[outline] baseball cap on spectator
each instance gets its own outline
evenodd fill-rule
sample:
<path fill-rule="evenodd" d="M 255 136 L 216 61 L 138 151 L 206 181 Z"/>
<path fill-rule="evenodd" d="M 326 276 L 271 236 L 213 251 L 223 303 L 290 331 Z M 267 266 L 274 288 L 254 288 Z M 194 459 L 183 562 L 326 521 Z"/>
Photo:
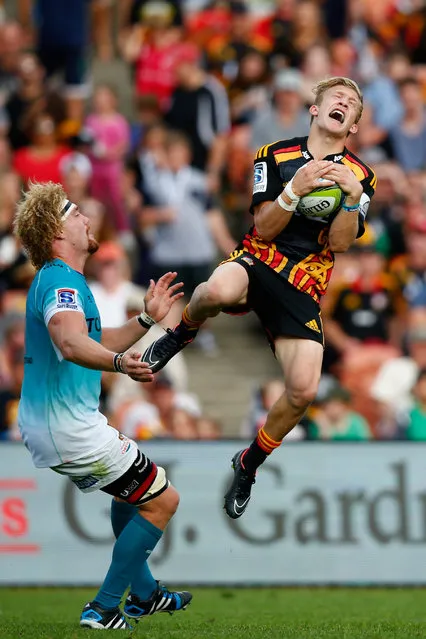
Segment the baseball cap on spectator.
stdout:
<path fill-rule="evenodd" d="M 70 171 L 74 169 L 81 175 L 86 179 L 90 179 L 92 175 L 93 171 L 91 163 L 87 156 L 82 153 L 75 152 L 77 153 L 71 153 L 62 158 L 59 165 L 60 172 L 62 176 L 67 175 Z"/>
<path fill-rule="evenodd" d="M 303 84 L 303 76 L 298 70 L 294 69 L 283 69 L 278 72 L 274 77 L 273 82 L 273 87 L 274 91 L 290 91 L 297 92 L 301 91 Z"/>
<path fill-rule="evenodd" d="M 174 13 L 173 6 L 169 3 L 163 0 L 151 0 L 142 7 L 140 15 L 143 22 L 151 26 L 167 26 L 171 24 L 173 20 L 173 15 Z"/>
<path fill-rule="evenodd" d="M 125 255 L 124 249 L 122 247 L 119 243 L 112 241 L 106 241 L 101 243 L 97 252 L 93 256 L 96 262 L 109 262 L 118 260 L 122 259 Z"/>

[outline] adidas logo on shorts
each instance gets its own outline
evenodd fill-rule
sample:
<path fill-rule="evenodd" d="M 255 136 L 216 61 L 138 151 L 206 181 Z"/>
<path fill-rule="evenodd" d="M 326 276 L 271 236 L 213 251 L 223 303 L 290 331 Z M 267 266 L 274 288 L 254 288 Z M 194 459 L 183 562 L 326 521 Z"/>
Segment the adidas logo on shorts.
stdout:
<path fill-rule="evenodd" d="M 305 325 L 306 326 L 312 330 L 318 333 L 321 333 L 321 330 L 319 329 L 317 321 L 314 318 L 313 320 L 306 322 Z"/>

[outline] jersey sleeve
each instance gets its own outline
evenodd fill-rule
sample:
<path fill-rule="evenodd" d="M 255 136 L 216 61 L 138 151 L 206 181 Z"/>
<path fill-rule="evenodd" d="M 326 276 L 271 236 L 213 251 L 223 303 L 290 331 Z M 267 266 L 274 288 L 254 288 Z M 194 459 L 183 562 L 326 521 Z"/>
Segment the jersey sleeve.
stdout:
<path fill-rule="evenodd" d="M 373 170 L 368 167 L 364 167 L 368 170 L 368 175 L 360 182 L 363 188 L 363 192 L 360 199 L 359 216 L 359 225 L 358 229 L 357 238 L 361 237 L 365 231 L 365 222 L 368 211 L 370 205 L 371 199 L 374 195 L 377 183 L 377 178 Z"/>
<path fill-rule="evenodd" d="M 283 181 L 280 175 L 279 169 L 271 149 L 271 144 L 266 147 L 261 147 L 256 154 L 254 161 L 253 192 L 250 212 L 254 213 L 254 207 L 263 202 L 268 201 L 274 201 L 281 193 L 283 189 Z"/>
<path fill-rule="evenodd" d="M 49 281 L 44 283 L 44 285 L 37 295 L 36 303 L 37 309 L 46 326 L 48 326 L 50 320 L 56 313 L 65 312 L 78 312 L 85 315 L 83 296 L 78 288 L 78 283 L 74 278 L 65 276 L 62 281 Z"/>

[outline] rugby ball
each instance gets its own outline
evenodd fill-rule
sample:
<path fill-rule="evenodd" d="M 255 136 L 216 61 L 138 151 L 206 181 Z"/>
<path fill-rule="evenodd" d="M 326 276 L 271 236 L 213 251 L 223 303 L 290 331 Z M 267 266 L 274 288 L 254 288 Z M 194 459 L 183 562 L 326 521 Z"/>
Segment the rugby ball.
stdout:
<path fill-rule="evenodd" d="M 318 219 L 326 218 L 331 214 L 339 210 L 345 199 L 345 195 L 338 185 L 333 185 L 328 187 L 320 187 L 312 191 L 301 198 L 299 202 L 296 210 L 300 213 L 309 218 Z"/>

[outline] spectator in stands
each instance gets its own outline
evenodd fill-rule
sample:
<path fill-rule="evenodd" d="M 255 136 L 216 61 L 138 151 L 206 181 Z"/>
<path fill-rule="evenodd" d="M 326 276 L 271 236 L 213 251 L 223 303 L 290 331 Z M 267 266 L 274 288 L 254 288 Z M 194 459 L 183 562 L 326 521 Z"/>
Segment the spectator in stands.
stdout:
<path fill-rule="evenodd" d="M 5 388 L 9 388 L 13 385 L 15 364 L 19 359 L 23 351 L 25 343 L 25 316 L 21 313 L 11 311 L 2 316 L 0 325 L 1 335 L 0 366 L 0 387 Z"/>
<path fill-rule="evenodd" d="M 170 127 L 184 132 L 190 140 L 192 148 L 192 166 L 208 173 L 209 183 L 212 191 L 216 192 L 219 188 L 220 178 L 226 159 L 227 138 L 230 128 L 229 103 L 227 95 L 222 84 L 202 68 L 200 52 L 194 45 L 188 43 L 181 51 L 176 70 L 178 86 L 172 95 L 171 106 L 166 115 L 166 121 Z"/>
<path fill-rule="evenodd" d="M 233 125 L 250 125 L 257 114 L 263 111 L 268 102 L 269 76 L 270 76 L 267 59 L 265 55 L 253 48 L 247 50 L 241 58 L 239 65 L 238 73 L 236 77 L 229 87 L 228 93 L 230 101 L 231 118 Z"/>
<path fill-rule="evenodd" d="M 49 78 L 59 73 L 62 77 L 67 104 L 67 114 L 76 132 L 82 123 L 85 104 L 85 99 L 89 96 L 88 71 L 88 49 L 90 25 L 90 3 L 86 0 L 75 0 L 71 3 L 66 0 L 19 0 L 21 11 L 21 19 L 23 26 L 30 29 L 34 18 L 36 23 L 36 50 Z"/>
<path fill-rule="evenodd" d="M 30 127 L 30 136 L 31 144 L 16 151 L 13 161 L 13 167 L 22 180 L 24 186 L 26 187 L 29 181 L 40 182 L 46 182 L 51 181 L 56 183 L 60 182 L 61 178 L 60 166 L 62 158 L 69 153 L 69 149 L 56 141 L 55 130 L 55 123 L 51 116 L 46 113 L 42 113 L 36 116 Z"/>
<path fill-rule="evenodd" d="M 411 407 L 405 416 L 398 419 L 398 422 L 404 437 L 409 440 L 420 441 L 426 441 L 426 367 L 419 370 L 412 392 L 412 396 L 413 402 Z"/>
<path fill-rule="evenodd" d="M 8 20 L 0 25 L 0 102 L 2 105 L 17 88 L 18 84 L 19 67 L 21 56 L 26 44 L 24 31 L 21 24 L 15 21 Z"/>
<path fill-rule="evenodd" d="M 159 101 L 155 95 L 146 94 L 148 95 L 140 95 L 136 97 L 136 103 L 135 107 L 136 113 L 136 117 L 131 124 L 130 135 L 130 153 L 137 153 L 141 146 L 144 137 L 146 133 L 153 125 L 161 123 L 162 115 Z"/>
<path fill-rule="evenodd" d="M 379 404 L 381 419 L 377 429 L 383 438 L 394 437 L 398 429 L 397 416 L 403 411 L 410 411 L 412 404 L 411 392 L 421 369 L 426 367 L 426 337 L 425 320 L 423 314 L 423 318 L 416 318 L 414 325 L 409 328 L 406 339 L 407 343 L 408 354 L 388 360 L 380 369 L 371 387 L 371 397 Z"/>
<path fill-rule="evenodd" d="M 96 280 L 91 283 L 91 289 L 100 314 L 102 325 L 106 327 L 117 327 L 127 322 L 126 309 L 126 301 L 132 286 L 130 279 L 129 263 L 124 250 L 118 242 L 106 241 L 101 244 L 97 252 L 93 257 L 93 268 Z"/>
<path fill-rule="evenodd" d="M 406 172 L 426 169 L 426 116 L 425 105 L 422 94 L 422 86 L 415 78 L 406 78 L 399 85 L 401 99 L 403 107 L 403 115 L 400 123 L 392 129 L 390 136 L 394 157 Z"/>
<path fill-rule="evenodd" d="M 380 252 L 374 231 L 368 226 L 365 235 L 354 244 L 351 250 L 356 256 L 357 264 L 357 275 L 350 279 L 344 278 L 338 281 L 334 278 L 327 297 L 323 300 L 322 307 L 326 338 L 326 350 L 324 358 L 324 367 L 326 371 L 351 349 L 359 349 L 362 345 L 391 343 L 399 345 L 402 333 L 402 325 L 401 316 L 404 310 L 397 279 L 385 270 L 386 263 L 385 258 Z"/>
<path fill-rule="evenodd" d="M 133 16 L 133 22 L 129 29 L 124 30 L 126 34 L 121 47 L 125 60 L 134 65 L 135 93 L 139 96 L 153 95 L 156 99 L 163 113 L 169 106 L 170 98 L 176 84 L 176 80 L 174 72 L 177 60 L 182 47 L 181 39 L 182 35 L 180 27 L 173 23 L 175 13 L 173 5 L 166 2 L 143 2 Z"/>
<path fill-rule="evenodd" d="M 230 235 L 220 210 L 212 206 L 205 175 L 200 171 L 190 165 L 191 157 L 190 141 L 180 132 L 169 132 L 165 142 L 167 167 L 154 169 L 151 173 L 145 173 L 145 189 L 149 195 L 151 202 L 158 206 L 171 208 L 174 212 L 174 218 L 166 224 L 162 219 L 155 229 L 155 233 L 152 237 L 151 260 L 154 268 L 152 276 L 154 280 L 158 272 L 164 273 L 169 267 L 178 272 L 178 278 L 184 282 L 185 297 L 189 298 L 196 286 L 210 275 L 217 247 L 223 255 L 228 255 L 235 247 L 235 242 Z M 173 315 L 177 322 L 180 308 Z"/>
<path fill-rule="evenodd" d="M 96 88 L 93 98 L 93 110 L 86 119 L 86 126 L 93 136 L 94 142 L 91 148 L 90 157 L 93 168 L 93 174 L 91 184 L 91 194 L 105 205 L 114 228 L 120 234 L 127 235 L 131 227 L 122 202 L 121 184 L 124 167 L 124 158 L 129 149 L 130 141 L 130 129 L 126 120 L 118 111 L 118 104 L 116 92 L 113 88 L 107 85 L 100 85 Z"/>
<path fill-rule="evenodd" d="M 285 385 L 282 379 L 272 379 L 263 383 L 255 392 L 253 397 L 250 411 L 243 423 L 240 430 L 240 435 L 246 438 L 253 438 L 264 425 L 269 411 L 285 390 Z M 286 438 L 286 440 L 297 440 L 304 439 L 305 435 L 303 428 L 298 424 Z"/>
<path fill-rule="evenodd" d="M 371 434 L 369 426 L 365 419 L 359 414 L 351 410 L 350 401 L 350 394 L 347 390 L 337 384 L 335 387 L 331 387 L 320 400 L 316 400 L 310 430 L 311 434 L 310 438 L 326 440 L 363 441 L 371 438 Z"/>
<path fill-rule="evenodd" d="M 0 441 L 5 440 L 14 440 L 21 439 L 18 424 L 18 405 L 21 393 L 21 389 L 24 372 L 24 349 L 18 349 L 13 352 L 11 362 L 10 377 L 7 383 L 0 386 Z"/>
<path fill-rule="evenodd" d="M 235 80 L 239 73 L 241 61 L 248 52 L 253 49 L 267 55 L 270 49 L 270 41 L 264 36 L 255 30 L 252 12 L 244 0 L 234 0 L 229 3 L 229 21 L 228 28 L 210 38 L 206 47 L 207 63 L 210 70 L 226 85 Z"/>
<path fill-rule="evenodd" d="M 36 56 L 31 53 L 21 54 L 17 71 L 17 89 L 11 93 L 5 105 L 5 111 L 9 122 L 8 135 L 11 145 L 14 151 L 30 144 L 29 129 L 31 122 L 36 116 L 42 113 L 47 113 L 54 119 L 56 127 L 64 122 L 66 115 L 65 102 L 60 94 L 47 88 L 45 82 L 45 71 Z"/>
<path fill-rule="evenodd" d="M 303 104 L 303 83 L 301 73 L 295 69 L 286 69 L 278 72 L 275 76 L 273 82 L 273 101 L 271 107 L 258 115 L 253 122 L 251 142 L 251 147 L 253 151 L 265 145 L 280 139 L 290 139 L 295 137 L 308 135 L 309 127 L 309 115 Z"/>

